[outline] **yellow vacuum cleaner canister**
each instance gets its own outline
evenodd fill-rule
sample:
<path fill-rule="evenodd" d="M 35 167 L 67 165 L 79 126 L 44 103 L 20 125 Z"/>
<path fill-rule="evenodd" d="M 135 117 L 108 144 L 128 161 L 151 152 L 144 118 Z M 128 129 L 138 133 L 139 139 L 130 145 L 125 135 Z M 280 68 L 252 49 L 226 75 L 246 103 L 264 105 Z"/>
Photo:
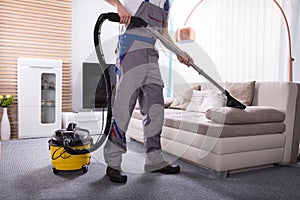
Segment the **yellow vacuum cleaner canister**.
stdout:
<path fill-rule="evenodd" d="M 59 171 L 72 170 L 78 170 L 82 169 L 85 174 L 88 170 L 88 164 L 89 166 L 91 156 L 90 153 L 78 155 L 72 155 L 66 152 L 64 148 L 64 139 L 66 134 L 73 139 L 72 140 L 69 146 L 75 149 L 85 149 L 90 147 L 92 140 L 88 130 L 77 127 L 76 128 L 76 124 L 69 124 L 68 129 L 63 129 L 57 130 L 48 142 L 49 144 L 50 156 L 52 161 L 53 173 L 58 175 Z M 69 130 L 71 126 L 74 129 Z"/>

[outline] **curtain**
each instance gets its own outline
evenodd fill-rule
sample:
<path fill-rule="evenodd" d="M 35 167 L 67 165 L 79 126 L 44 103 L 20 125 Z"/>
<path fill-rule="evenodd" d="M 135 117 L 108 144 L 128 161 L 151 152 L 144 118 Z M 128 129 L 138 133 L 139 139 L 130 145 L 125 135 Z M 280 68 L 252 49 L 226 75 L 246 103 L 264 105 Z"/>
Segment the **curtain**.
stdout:
<path fill-rule="evenodd" d="M 181 44 L 189 53 L 197 56 L 197 52 L 189 52 L 189 49 L 195 51 L 191 46 L 197 45 L 205 51 L 214 65 L 209 68 L 213 67 L 220 77 L 220 81 L 247 81 L 251 80 L 266 81 L 284 81 L 288 80 L 287 70 L 288 68 L 288 50 L 287 33 L 283 16 L 278 8 L 272 0 L 205 0 L 195 9 L 186 25 L 193 27 L 196 33 L 196 39 L 195 44 Z M 299 24 L 299 0 L 278 0 L 278 2 L 283 8 L 286 13 L 289 22 L 292 35 L 293 49 L 293 57 L 299 57 L 299 48 L 295 44 L 297 41 L 297 33 L 299 39 L 299 30 L 296 25 Z M 173 23 L 173 32 L 184 24 L 186 18 L 199 0 L 191 0 L 187 6 L 185 1 L 175 0 L 171 12 L 170 19 Z M 196 58 L 196 60 L 207 59 L 202 56 L 201 58 Z M 298 70 L 294 64 L 294 73 Z M 294 74 L 295 78 L 300 76 Z M 180 69 L 174 66 L 173 69 Z M 179 65 L 175 62 L 174 65 Z M 183 13 L 179 15 L 176 13 Z"/>

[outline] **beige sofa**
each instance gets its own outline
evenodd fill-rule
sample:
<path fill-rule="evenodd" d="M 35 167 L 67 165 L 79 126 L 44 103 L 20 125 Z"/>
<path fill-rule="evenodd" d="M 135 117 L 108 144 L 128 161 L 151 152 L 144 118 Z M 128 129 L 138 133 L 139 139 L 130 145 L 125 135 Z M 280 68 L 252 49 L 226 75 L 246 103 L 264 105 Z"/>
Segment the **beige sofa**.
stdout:
<path fill-rule="evenodd" d="M 226 177 L 228 172 L 238 171 L 256 167 L 276 164 L 288 165 L 297 161 L 300 132 L 300 84 L 285 82 L 256 82 L 253 100 L 251 106 L 247 106 L 246 110 L 239 110 L 232 108 L 213 108 L 205 113 L 184 110 L 172 109 L 165 109 L 165 121 L 162 136 L 162 146 L 164 151 L 195 164 L 212 170 Z M 127 135 L 132 138 L 143 143 L 143 137 L 141 121 L 142 118 L 138 110 L 135 110 L 129 128 Z"/>

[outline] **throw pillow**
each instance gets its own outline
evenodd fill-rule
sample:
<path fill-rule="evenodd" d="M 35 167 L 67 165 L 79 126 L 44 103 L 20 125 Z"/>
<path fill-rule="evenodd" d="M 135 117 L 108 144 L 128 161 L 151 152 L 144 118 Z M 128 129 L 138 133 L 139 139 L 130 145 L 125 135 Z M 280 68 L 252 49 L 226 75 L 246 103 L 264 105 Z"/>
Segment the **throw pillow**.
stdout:
<path fill-rule="evenodd" d="M 169 108 L 171 105 L 175 100 L 175 98 L 164 98 L 164 108 Z"/>
<path fill-rule="evenodd" d="M 190 103 L 190 99 L 189 98 L 185 98 L 181 96 L 182 97 L 177 97 L 174 101 L 169 107 L 170 108 L 185 110 L 189 103 Z"/>
<path fill-rule="evenodd" d="M 182 95 L 178 96 L 177 97 L 169 107 L 170 108 L 185 110 L 191 101 L 192 95 L 193 97 L 193 92 L 194 90 L 198 90 L 202 88 L 198 85 L 195 86 L 186 90 Z"/>
<path fill-rule="evenodd" d="M 215 90 L 206 90 L 202 91 L 193 91 L 193 96 L 192 96 L 190 104 L 187 106 L 186 110 L 193 111 L 201 112 L 205 112 L 209 109 L 212 108 L 225 106 L 226 102 L 226 99 L 224 95 L 219 92 Z"/>
<path fill-rule="evenodd" d="M 171 104 L 175 101 L 175 98 L 164 98 L 164 108 L 169 108 Z M 139 106 L 138 100 L 135 105 L 135 108 L 133 109 L 139 110 L 140 108 L 140 104 Z"/>
<path fill-rule="evenodd" d="M 225 85 L 226 90 L 234 97 L 242 103 L 247 106 L 250 106 L 252 103 L 254 95 L 255 87 L 255 81 L 250 81 L 252 82 L 226 82 Z"/>
<path fill-rule="evenodd" d="M 193 90 L 193 92 L 192 96 L 191 101 L 187 107 L 186 110 L 193 111 L 199 111 L 200 106 L 202 105 L 204 100 L 207 95 L 207 91 L 201 91 Z"/>

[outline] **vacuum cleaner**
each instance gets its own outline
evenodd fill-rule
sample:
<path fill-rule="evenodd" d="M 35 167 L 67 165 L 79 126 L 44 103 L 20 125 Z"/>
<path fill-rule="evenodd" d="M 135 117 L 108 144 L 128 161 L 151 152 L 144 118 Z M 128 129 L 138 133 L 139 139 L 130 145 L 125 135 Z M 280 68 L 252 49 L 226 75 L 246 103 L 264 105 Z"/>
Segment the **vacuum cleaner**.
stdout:
<path fill-rule="evenodd" d="M 88 171 L 88 166 L 90 163 L 91 154 L 89 153 L 78 155 L 74 155 L 67 153 L 64 147 L 66 143 L 73 148 L 80 149 L 85 149 L 90 148 L 92 141 L 93 141 L 88 130 L 77 127 L 77 123 L 69 123 L 67 129 L 60 129 L 56 131 L 48 142 L 49 144 L 50 155 L 52 162 L 52 167 L 54 175 L 59 173 L 59 171 L 80 170 L 82 169 L 83 173 L 85 173 Z"/>
<path fill-rule="evenodd" d="M 112 90 L 110 80 L 110 75 L 106 69 L 111 65 L 106 63 L 101 45 L 101 41 L 100 37 L 102 24 L 106 20 L 113 22 L 120 22 L 120 16 L 116 13 L 104 13 L 99 16 L 94 28 L 94 43 L 95 49 L 101 70 L 104 76 L 106 87 L 107 106 L 105 128 L 101 130 L 97 140 L 94 144 L 89 135 L 87 130 L 81 130 L 74 128 L 71 123 L 70 127 L 66 130 L 57 131 L 49 142 L 51 154 L 53 158 L 59 157 L 56 159 L 52 159 L 53 163 L 53 172 L 56 173 L 60 170 L 69 170 L 82 168 L 84 172 L 86 172 L 90 157 L 90 153 L 98 149 L 105 141 L 111 129 L 112 119 Z M 131 17 L 131 25 L 136 28 L 140 28 L 149 33 L 155 38 L 159 39 L 163 44 L 164 46 L 177 55 L 184 56 L 183 52 L 171 43 L 159 33 L 151 28 L 144 20 L 138 17 Z M 244 110 L 247 107 L 230 95 L 231 94 L 209 76 L 200 68 L 194 63 L 189 63 L 199 74 L 203 76 L 224 94 L 227 99 L 226 106 Z M 104 116 L 101 121 L 104 123 Z"/>

